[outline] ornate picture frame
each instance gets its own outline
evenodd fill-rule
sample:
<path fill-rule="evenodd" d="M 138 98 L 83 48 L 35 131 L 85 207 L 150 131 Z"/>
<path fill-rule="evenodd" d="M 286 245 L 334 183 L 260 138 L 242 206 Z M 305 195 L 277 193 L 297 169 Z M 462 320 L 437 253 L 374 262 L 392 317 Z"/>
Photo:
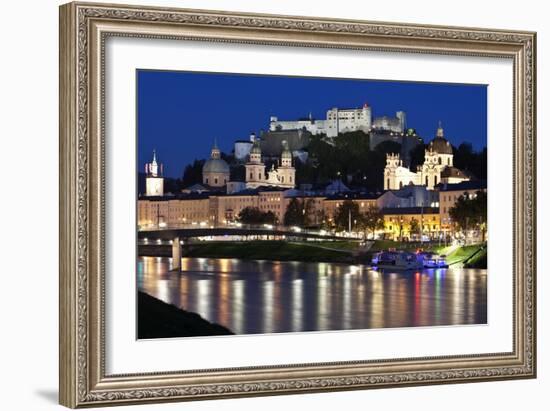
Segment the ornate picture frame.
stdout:
<path fill-rule="evenodd" d="M 527 378 L 536 378 L 536 34 L 531 32 L 325 19 L 194 10 L 84 3 L 70 3 L 60 7 L 60 381 L 60 403 L 70 408 L 150 402 L 174 401 L 390 387 Z M 148 39 L 197 40 L 213 42 L 385 51 L 439 55 L 495 57 L 513 61 L 513 137 L 513 217 L 514 237 L 513 280 L 513 351 L 484 354 L 245 367 L 171 372 L 116 375 L 107 375 L 105 369 L 105 257 L 105 155 L 105 41 L 110 37 L 127 37 Z"/>

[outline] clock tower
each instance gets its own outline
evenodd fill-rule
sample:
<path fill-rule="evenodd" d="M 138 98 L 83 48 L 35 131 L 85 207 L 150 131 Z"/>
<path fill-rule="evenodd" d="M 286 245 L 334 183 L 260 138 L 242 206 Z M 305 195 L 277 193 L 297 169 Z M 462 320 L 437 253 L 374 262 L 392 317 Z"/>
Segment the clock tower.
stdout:
<path fill-rule="evenodd" d="M 156 156 L 156 152 L 157 151 L 153 150 L 153 157 L 151 162 L 145 164 L 146 184 L 146 196 L 161 196 L 164 194 L 163 187 L 163 180 L 164 180 L 162 176 L 163 172 L 163 165 L 158 163 Z"/>

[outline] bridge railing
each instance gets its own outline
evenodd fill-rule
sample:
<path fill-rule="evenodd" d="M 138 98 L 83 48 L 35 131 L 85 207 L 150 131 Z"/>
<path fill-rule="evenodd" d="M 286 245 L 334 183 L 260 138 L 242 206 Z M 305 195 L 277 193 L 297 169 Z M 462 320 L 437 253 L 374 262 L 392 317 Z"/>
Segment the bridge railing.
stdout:
<path fill-rule="evenodd" d="M 352 233 L 352 235 L 345 233 L 338 233 L 321 229 L 306 229 L 295 226 L 291 226 L 264 224 L 248 224 L 237 223 L 233 224 L 175 224 L 156 226 L 140 227 L 138 231 L 141 233 L 154 232 L 159 232 L 175 230 L 195 230 L 208 232 L 208 230 L 213 230 L 212 236 L 220 235 L 213 232 L 221 230 L 227 232 L 234 230 L 240 234 L 244 231 L 249 231 L 253 234 L 259 232 L 265 235 L 271 232 L 275 235 L 283 235 L 304 237 L 310 235 L 320 238 L 324 237 L 331 238 L 337 237 L 350 240 L 363 240 L 362 233 Z"/>

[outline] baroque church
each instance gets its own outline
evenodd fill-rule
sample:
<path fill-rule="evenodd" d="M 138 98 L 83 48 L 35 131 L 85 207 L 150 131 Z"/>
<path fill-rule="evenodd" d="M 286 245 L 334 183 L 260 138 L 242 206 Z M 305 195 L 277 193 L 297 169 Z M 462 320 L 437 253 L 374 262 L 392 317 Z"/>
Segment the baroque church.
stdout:
<path fill-rule="evenodd" d="M 386 159 L 386 165 L 384 171 L 384 190 L 398 190 L 408 185 L 423 185 L 429 190 L 434 190 L 439 183 L 457 183 L 469 180 L 469 178 L 463 171 L 458 169 L 453 166 L 453 154 L 452 147 L 448 140 L 444 138 L 444 131 L 440 123 L 435 137 L 430 143 L 425 151 L 425 157 L 423 165 L 418 166 L 416 173 L 412 171 L 407 167 L 403 167 L 403 161 L 398 154 L 387 154 Z"/>
<path fill-rule="evenodd" d="M 245 165 L 246 171 L 246 188 L 256 188 L 262 186 L 272 186 L 286 188 L 295 188 L 295 169 L 292 164 L 292 154 L 286 141 L 282 141 L 283 149 L 279 166 L 275 169 L 274 164 L 267 173 L 267 177 L 265 171 L 266 167 L 262 160 L 262 154 L 259 140 L 256 138 L 250 151 L 249 160 Z"/>

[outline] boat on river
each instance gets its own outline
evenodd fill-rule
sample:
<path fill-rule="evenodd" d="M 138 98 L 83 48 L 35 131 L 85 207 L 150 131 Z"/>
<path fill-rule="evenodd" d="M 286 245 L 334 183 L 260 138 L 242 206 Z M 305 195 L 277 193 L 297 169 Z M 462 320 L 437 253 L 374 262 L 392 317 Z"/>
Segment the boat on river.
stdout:
<path fill-rule="evenodd" d="M 449 266 L 445 259 L 445 255 L 439 255 L 433 252 L 427 252 L 418 252 L 417 255 L 418 260 L 421 262 L 424 268 L 448 268 Z"/>
<path fill-rule="evenodd" d="M 370 264 L 375 268 L 380 269 L 409 270 L 415 270 L 423 268 L 423 265 L 416 254 L 403 251 L 382 251 L 374 254 Z"/>
<path fill-rule="evenodd" d="M 376 268 L 388 268 L 404 270 L 410 270 L 426 268 L 448 268 L 449 266 L 444 256 L 433 252 L 421 251 L 414 253 L 403 251 L 389 250 L 387 251 L 382 251 L 374 254 L 371 261 L 371 265 Z"/>

